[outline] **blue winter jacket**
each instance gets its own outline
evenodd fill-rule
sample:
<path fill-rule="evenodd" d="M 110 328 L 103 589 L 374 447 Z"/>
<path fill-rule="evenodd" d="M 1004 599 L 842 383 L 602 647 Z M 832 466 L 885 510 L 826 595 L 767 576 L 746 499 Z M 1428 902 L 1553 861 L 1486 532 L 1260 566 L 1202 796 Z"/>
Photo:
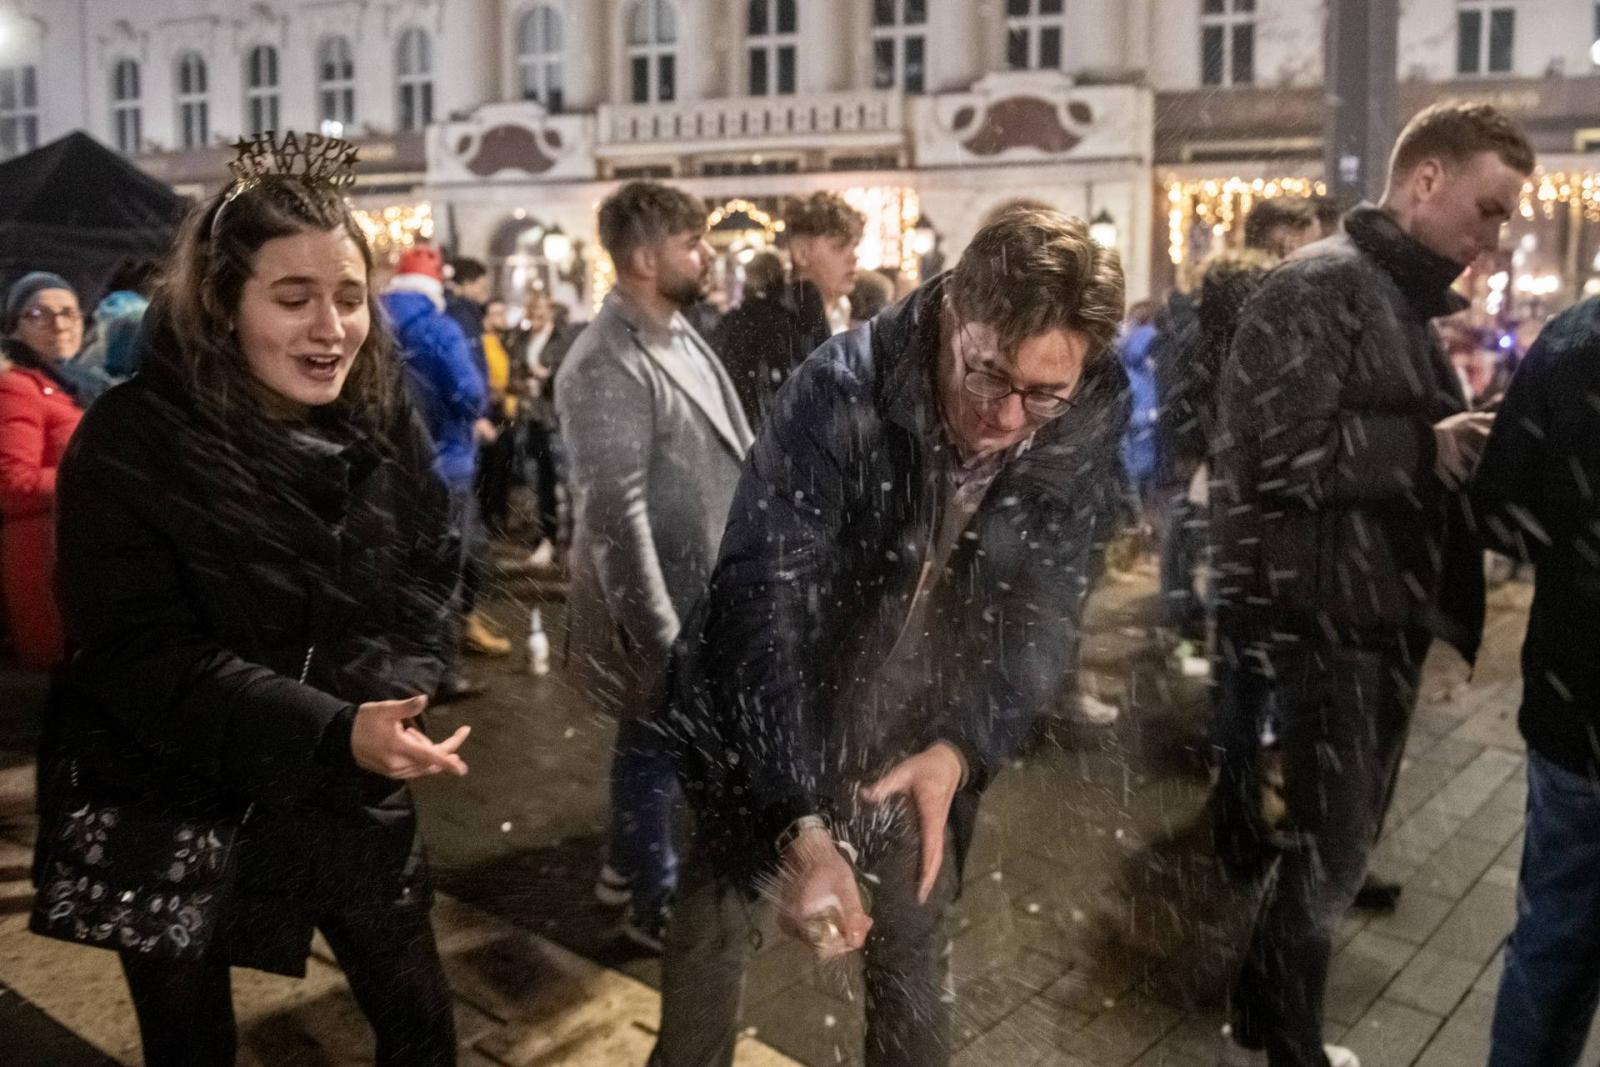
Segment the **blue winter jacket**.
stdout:
<path fill-rule="evenodd" d="M 1130 417 L 1121 441 L 1120 452 L 1124 472 L 1129 482 L 1136 487 L 1148 486 L 1157 476 L 1159 458 L 1157 428 L 1159 408 L 1158 392 L 1152 351 L 1157 332 L 1154 325 L 1146 324 L 1128 329 L 1118 342 L 1118 350 L 1128 382 L 1131 405 Z"/>
<path fill-rule="evenodd" d="M 453 489 L 470 488 L 475 475 L 477 448 L 472 426 L 484 409 L 488 385 L 471 360 L 467 341 L 459 326 L 441 312 L 426 293 L 393 290 L 380 298 L 396 337 L 412 398 L 422 415 L 436 446 L 435 468 L 447 486 Z"/>

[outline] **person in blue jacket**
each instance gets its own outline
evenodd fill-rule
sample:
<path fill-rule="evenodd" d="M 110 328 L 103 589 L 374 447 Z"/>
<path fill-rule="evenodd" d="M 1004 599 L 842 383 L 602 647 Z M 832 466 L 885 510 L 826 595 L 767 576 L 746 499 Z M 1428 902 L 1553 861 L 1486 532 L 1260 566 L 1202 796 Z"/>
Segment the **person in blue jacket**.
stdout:
<path fill-rule="evenodd" d="M 482 541 L 474 489 L 477 455 L 475 427 L 487 400 L 487 383 L 473 363 L 463 330 L 445 314 L 441 256 L 436 248 L 420 244 L 400 256 L 397 273 L 380 299 L 400 348 L 406 383 L 435 443 L 435 470 L 449 493 L 451 527 L 460 544 L 460 562 L 447 650 L 448 665 L 434 702 L 438 704 L 480 694 L 484 688 L 465 674 L 459 657 L 466 621 L 475 604 L 480 572 L 473 562 Z"/>

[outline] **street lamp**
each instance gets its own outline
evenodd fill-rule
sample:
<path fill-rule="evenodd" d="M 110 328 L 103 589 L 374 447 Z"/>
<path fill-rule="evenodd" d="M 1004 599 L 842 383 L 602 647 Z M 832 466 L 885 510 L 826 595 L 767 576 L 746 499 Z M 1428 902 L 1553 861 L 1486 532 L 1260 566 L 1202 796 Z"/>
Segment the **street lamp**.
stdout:
<path fill-rule="evenodd" d="M 570 264 L 574 251 L 573 240 L 557 224 L 544 234 L 541 248 L 545 259 L 552 264 L 564 269 Z"/>
<path fill-rule="evenodd" d="M 922 214 L 918 218 L 912 229 L 912 251 L 919 257 L 927 257 L 937 245 L 938 235 L 933 225 L 926 215 Z"/>
<path fill-rule="evenodd" d="M 1102 247 L 1108 249 L 1115 249 L 1118 243 L 1119 235 L 1119 229 L 1114 219 L 1107 210 L 1101 209 L 1091 220 L 1088 228 L 1091 239 Z"/>

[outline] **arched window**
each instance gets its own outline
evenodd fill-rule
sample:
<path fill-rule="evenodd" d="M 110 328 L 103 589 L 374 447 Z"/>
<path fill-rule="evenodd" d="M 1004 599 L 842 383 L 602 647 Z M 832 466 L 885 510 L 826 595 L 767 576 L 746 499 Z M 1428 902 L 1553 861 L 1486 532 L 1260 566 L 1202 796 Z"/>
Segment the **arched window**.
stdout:
<path fill-rule="evenodd" d="M 517 61 L 521 98 L 540 102 L 550 113 L 562 110 L 563 92 L 563 22 L 561 13 L 551 5 L 541 4 L 527 11 L 518 23 L 517 44 Z"/>
<path fill-rule="evenodd" d="M 671 102 L 676 97 L 676 13 L 670 0 L 637 0 L 629 16 L 627 31 L 629 65 L 631 85 L 631 98 L 634 103 Z"/>
<path fill-rule="evenodd" d="M 406 30 L 400 37 L 397 48 L 398 124 L 401 130 L 421 130 L 432 122 L 433 112 L 432 51 L 431 38 L 424 30 L 412 28 Z"/>
<path fill-rule="evenodd" d="M 343 127 L 353 125 L 355 118 L 355 68 L 352 48 L 348 37 L 334 36 L 323 39 L 319 44 L 316 56 L 316 72 L 319 122 L 323 124 L 336 123 Z"/>
<path fill-rule="evenodd" d="M 247 55 L 245 95 L 249 132 L 255 134 L 277 130 L 279 125 L 279 66 L 277 49 L 263 44 L 252 49 Z"/>
<path fill-rule="evenodd" d="M 873 0 L 873 27 L 874 85 L 878 88 L 900 88 L 909 93 L 923 93 L 926 85 L 926 42 L 927 0 Z"/>
<path fill-rule="evenodd" d="M 124 58 L 115 64 L 112 75 L 111 92 L 111 113 L 113 133 L 118 150 L 129 155 L 140 152 L 142 144 L 142 90 L 140 65 L 136 60 Z"/>
<path fill-rule="evenodd" d="M 0 157 L 6 158 L 28 152 L 38 147 L 39 111 L 36 68 L 30 65 L 0 68 Z"/>
<path fill-rule="evenodd" d="M 1007 45 L 1008 67 L 1013 70 L 1059 70 L 1063 64 L 1063 42 L 1066 21 L 1064 0 L 1007 0 Z"/>
<path fill-rule="evenodd" d="M 750 96 L 792 95 L 796 90 L 796 74 L 798 37 L 797 18 L 797 0 L 749 0 L 747 8 L 748 83 Z"/>
<path fill-rule="evenodd" d="M 186 52 L 179 58 L 176 68 L 176 93 L 178 141 L 181 149 L 206 147 L 210 139 L 208 99 L 208 79 L 206 62 L 197 52 Z"/>

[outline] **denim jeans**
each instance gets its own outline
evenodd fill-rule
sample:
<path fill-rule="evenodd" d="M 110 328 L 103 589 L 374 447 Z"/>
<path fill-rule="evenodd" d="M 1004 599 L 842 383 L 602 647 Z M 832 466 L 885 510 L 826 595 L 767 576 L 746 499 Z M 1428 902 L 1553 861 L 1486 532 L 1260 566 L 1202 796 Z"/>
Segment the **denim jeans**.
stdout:
<path fill-rule="evenodd" d="M 678 863 L 673 841 L 673 814 L 678 791 L 674 764 L 661 731 L 645 720 L 629 719 L 620 722 L 611 767 L 611 820 L 608 862 L 630 882 L 634 915 L 645 919 L 666 903 L 677 885 Z"/>
<path fill-rule="evenodd" d="M 1568 1067 L 1578 1062 L 1600 997 L 1600 784 L 1529 752 L 1525 843 L 1519 879 L 1517 922 L 1507 947 L 1492 1032 L 1490 1067 Z"/>
<path fill-rule="evenodd" d="M 1429 642 L 1425 634 L 1396 634 L 1381 647 L 1353 647 L 1315 643 L 1281 656 L 1270 698 L 1279 722 L 1285 791 L 1293 845 L 1282 850 L 1260 910 L 1247 956 L 1234 988 L 1231 1009 L 1236 1040 L 1248 1047 L 1265 1047 L 1271 1067 L 1323 1067 L 1322 1018 L 1332 939 L 1360 888 L 1390 800 L 1408 734 L 1421 666 Z"/>

